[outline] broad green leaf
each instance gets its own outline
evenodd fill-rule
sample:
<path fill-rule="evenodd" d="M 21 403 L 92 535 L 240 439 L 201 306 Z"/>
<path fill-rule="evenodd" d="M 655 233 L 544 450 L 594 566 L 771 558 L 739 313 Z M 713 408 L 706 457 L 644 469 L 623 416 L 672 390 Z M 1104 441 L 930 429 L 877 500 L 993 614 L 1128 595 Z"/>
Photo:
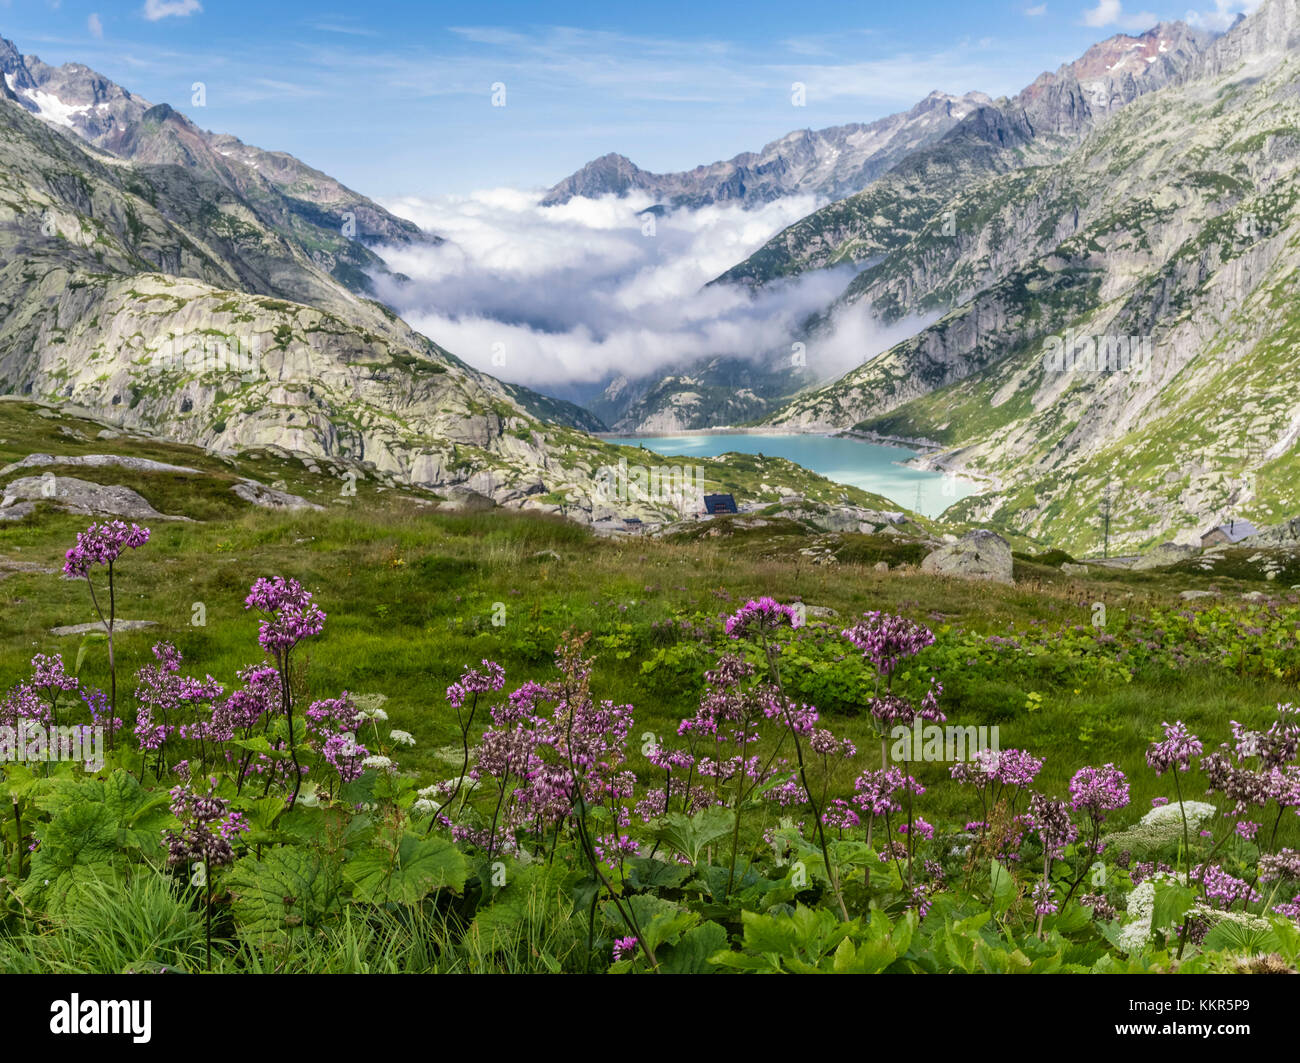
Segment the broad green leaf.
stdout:
<path fill-rule="evenodd" d="M 1163 930 L 1180 926 L 1187 912 L 1195 901 L 1195 894 L 1193 890 L 1174 881 L 1162 880 L 1156 884 L 1152 912 L 1151 925 L 1154 929 Z"/>
<path fill-rule="evenodd" d="M 276 749 L 266 735 L 256 735 L 245 739 L 232 739 L 228 744 L 265 757 L 274 760 L 291 760 L 291 752 L 287 749 Z"/>
<path fill-rule="evenodd" d="M 28 877 L 19 891 L 26 903 L 56 913 L 76 903 L 76 887 L 88 881 L 114 880 L 123 859 L 118 843 L 118 822 L 103 802 L 67 805 L 50 822 L 40 825 L 35 832 L 41 843 L 31 857 Z"/>
<path fill-rule="evenodd" d="M 990 864 L 990 880 L 993 908 L 996 914 L 1000 915 L 1006 911 L 1016 899 L 1018 892 L 1015 880 L 1009 871 L 997 859 L 991 859 Z"/>
<path fill-rule="evenodd" d="M 73 670 L 73 675 L 80 675 L 85 658 L 93 643 L 107 643 L 107 632 L 100 630 L 86 633 L 80 643 Z"/>
<path fill-rule="evenodd" d="M 777 955 L 793 955 L 796 948 L 797 938 L 796 928 L 789 917 L 783 916 L 762 915 L 757 913 L 742 912 L 742 922 L 744 927 L 743 942 L 746 949 L 755 953 Z"/>
<path fill-rule="evenodd" d="M 1064 963 L 1064 951 L 1059 951 L 1049 956 L 1040 957 L 1027 967 L 1028 973 L 1043 974 L 1057 973 L 1061 971 Z M 1024 955 L 1018 949 L 1015 955 Z"/>
<path fill-rule="evenodd" d="M 685 931 L 677 943 L 667 947 L 665 954 L 659 956 L 661 973 L 696 974 L 707 973 L 711 970 L 710 958 L 727 947 L 727 934 L 724 928 L 715 922 L 709 921 Z"/>
<path fill-rule="evenodd" d="M 1300 927 L 1290 920 L 1283 918 L 1271 918 L 1270 922 L 1273 928 L 1273 932 L 1278 942 L 1278 950 L 1293 966 L 1300 962 Z"/>
<path fill-rule="evenodd" d="M 434 890 L 448 888 L 457 893 L 462 892 L 468 873 L 468 865 L 464 856 L 451 842 L 441 838 L 420 838 L 412 834 L 404 834 L 395 848 L 387 845 L 372 845 L 353 854 L 344 867 L 345 878 L 354 885 L 357 898 L 367 903 L 380 904 L 395 903 L 409 905 L 416 904 Z"/>
<path fill-rule="evenodd" d="M 681 813 L 671 813 L 658 820 L 655 826 L 656 836 L 659 840 L 671 846 L 694 864 L 698 863 L 701 855 L 709 845 L 732 833 L 735 813 L 731 810 L 720 806 L 711 806 L 692 817 Z"/>
<path fill-rule="evenodd" d="M 72 807 L 98 806 L 116 823 L 118 844 L 124 848 L 135 848 L 155 857 L 162 852 L 162 829 L 175 821 L 169 810 L 170 796 L 165 788 L 145 789 L 128 771 L 118 768 L 105 779 L 93 778 L 67 778 L 49 781 L 49 786 L 35 796 L 35 803 L 57 819 Z"/>
<path fill-rule="evenodd" d="M 337 907 L 341 884 L 341 873 L 339 863 L 308 848 L 282 846 L 272 849 L 260 860 L 250 855 L 236 862 L 223 881 L 233 898 L 233 911 L 240 936 L 256 941 L 262 941 L 314 927 Z"/>
<path fill-rule="evenodd" d="M 627 868 L 626 879 L 628 885 L 637 890 L 675 888 L 681 885 L 691 875 L 691 870 L 683 865 L 650 858 L 632 858 L 625 863 Z"/>
<path fill-rule="evenodd" d="M 496 891 L 490 904 L 478 909 L 470 932 L 492 941 L 503 943 L 514 941 L 530 927 L 541 925 L 554 914 L 569 907 L 569 895 L 563 885 L 568 873 L 562 865 L 539 862 L 527 866 L 503 860 L 506 864 L 506 885 Z"/>
<path fill-rule="evenodd" d="M 1049 916 L 1045 922 L 1045 927 L 1062 935 L 1074 934 L 1086 928 L 1092 920 L 1091 912 L 1076 901 L 1065 909 L 1065 911 L 1053 916 Z"/>
<path fill-rule="evenodd" d="M 621 899 L 622 908 L 630 911 L 640 931 L 641 940 L 652 949 L 657 949 L 664 943 L 674 943 L 682 933 L 700 921 L 700 914 L 661 898 L 648 894 L 635 894 Z M 630 935 L 633 931 L 624 920 L 617 905 L 610 900 L 602 905 L 602 912 L 607 923 L 621 935 Z"/>
<path fill-rule="evenodd" d="M 889 967 L 900 955 L 893 943 L 888 940 L 862 942 L 856 945 L 846 937 L 835 951 L 833 970 L 837 973 L 872 974 L 878 973 Z"/>
<path fill-rule="evenodd" d="M 823 959 L 831 955 L 845 938 L 861 931 L 861 923 L 857 919 L 845 924 L 831 910 L 798 905 L 792 913 L 764 915 L 747 911 L 742 913 L 745 951 L 764 954 L 791 971 L 818 970 Z"/>
<path fill-rule="evenodd" d="M 716 953 L 708 959 L 710 964 L 731 969 L 756 973 L 781 973 L 780 961 L 775 962 L 767 956 L 756 956 L 744 953 L 723 950 Z"/>
<path fill-rule="evenodd" d="M 961 971 L 972 974 L 976 968 L 975 954 L 977 939 L 963 933 L 954 925 L 945 926 L 943 937 L 943 945 L 951 965 Z"/>

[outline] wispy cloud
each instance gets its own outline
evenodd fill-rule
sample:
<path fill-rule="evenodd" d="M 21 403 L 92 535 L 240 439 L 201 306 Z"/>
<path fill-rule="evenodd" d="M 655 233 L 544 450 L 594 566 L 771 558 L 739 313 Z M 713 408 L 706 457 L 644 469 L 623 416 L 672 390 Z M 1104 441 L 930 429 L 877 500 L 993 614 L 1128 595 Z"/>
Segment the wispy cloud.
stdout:
<path fill-rule="evenodd" d="M 879 36 L 879 31 L 874 28 L 845 29 L 835 34 L 812 34 L 789 37 L 777 43 L 793 54 L 814 57 L 831 57 L 843 52 L 846 44 L 852 39 L 856 44 L 863 39 Z"/>
<path fill-rule="evenodd" d="M 156 21 L 170 17 L 186 17 L 193 14 L 201 13 L 203 9 L 200 0 L 146 0 L 143 12 L 145 18 L 150 21 Z"/>
<path fill-rule="evenodd" d="M 927 54 L 900 53 L 882 59 L 847 63 L 827 63 L 779 66 L 772 68 L 786 79 L 799 80 L 807 86 L 807 99 L 812 102 L 845 99 L 860 99 L 882 105 L 910 105 L 935 90 L 957 93 L 973 90 L 984 91 L 994 96 L 1015 91 L 1023 87 L 1017 75 L 994 71 L 984 54 L 994 50 L 997 39 L 985 38 L 968 47 Z"/>
<path fill-rule="evenodd" d="M 1024 14 L 1030 17 L 1039 17 L 1045 15 L 1047 11 L 1047 4 L 1043 3 L 1025 9 Z"/>
<path fill-rule="evenodd" d="M 104 31 L 100 17 L 97 13 L 93 13 L 88 16 L 87 23 L 87 29 L 95 39 L 102 39 Z"/>
<path fill-rule="evenodd" d="M 1142 12 L 1135 14 L 1128 14 L 1124 12 L 1121 0 L 1098 0 L 1097 6 L 1084 12 L 1082 21 L 1085 26 L 1100 28 L 1114 26 L 1127 30 L 1143 30 L 1152 28 L 1159 20 L 1158 16 L 1150 12 Z"/>
<path fill-rule="evenodd" d="M 230 103 L 245 104 L 290 99 L 302 100 L 320 98 L 325 94 L 322 88 L 274 79 L 257 77 L 233 82 L 223 88 L 223 94 Z"/>
<path fill-rule="evenodd" d="M 340 20 L 333 20 L 329 21 L 319 21 L 307 23 L 311 28 L 323 32 L 363 37 L 377 37 L 381 34 L 376 30 L 356 25 L 346 24 Z"/>
<path fill-rule="evenodd" d="M 1223 31 L 1230 28 L 1240 14 L 1249 14 L 1257 8 L 1262 0 L 1215 0 L 1215 9 L 1205 11 L 1189 10 L 1184 19 L 1191 25 L 1216 31 Z"/>

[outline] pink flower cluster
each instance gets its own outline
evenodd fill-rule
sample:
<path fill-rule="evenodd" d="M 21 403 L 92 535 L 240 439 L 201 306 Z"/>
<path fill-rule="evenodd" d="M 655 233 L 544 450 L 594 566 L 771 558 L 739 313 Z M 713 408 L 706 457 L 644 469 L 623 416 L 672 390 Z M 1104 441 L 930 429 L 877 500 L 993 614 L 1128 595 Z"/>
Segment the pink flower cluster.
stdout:
<path fill-rule="evenodd" d="M 468 695 L 500 691 L 504 685 L 504 669 L 497 663 L 485 659 L 480 663 L 484 666 L 482 671 L 466 668 L 458 681 L 447 688 L 446 699 L 455 709 L 462 707 Z"/>
<path fill-rule="evenodd" d="M 774 630 L 787 622 L 791 628 L 798 628 L 803 624 L 798 611 L 792 606 L 779 603 L 769 596 L 765 596 L 758 599 L 749 601 L 725 621 L 725 631 L 728 636 L 734 639 L 742 638 L 752 632 L 763 633 Z"/>
<path fill-rule="evenodd" d="M 318 700 L 312 703 L 305 712 L 309 727 L 317 738 L 322 757 L 338 772 L 341 782 L 353 782 L 363 775 L 363 762 L 370 752 L 357 741 L 357 730 L 363 718 L 345 690 L 338 698 Z"/>
<path fill-rule="evenodd" d="M 1052 859 L 1062 858 L 1065 847 L 1077 839 L 1079 831 L 1070 819 L 1070 807 L 1063 801 L 1054 801 L 1039 793 L 1034 793 L 1031 797 L 1026 818 L 1030 828 L 1038 834 L 1045 853 Z"/>
<path fill-rule="evenodd" d="M 854 782 L 855 794 L 852 801 L 870 817 L 883 816 L 902 811 L 903 806 L 897 796 L 909 792 L 915 795 L 925 794 L 925 788 L 913 777 L 895 767 L 882 770 L 871 770 L 863 772 Z"/>
<path fill-rule="evenodd" d="M 321 634 L 326 616 L 312 600 L 312 594 L 304 589 L 296 579 L 274 578 L 258 578 L 245 601 L 245 609 L 257 609 L 266 617 L 260 624 L 258 639 L 263 648 L 277 658 L 290 650 L 303 639 Z"/>
<path fill-rule="evenodd" d="M 1296 710 L 1289 704 L 1278 707 L 1284 718 L 1274 723 L 1267 733 L 1249 732 L 1236 721 L 1232 722 L 1233 744 L 1225 743 L 1202 759 L 1201 766 L 1207 780 L 1207 792 L 1221 793 L 1234 803 L 1227 815 L 1243 816 L 1251 807 L 1261 807 L 1274 800 L 1280 808 L 1300 808 L 1300 766 L 1286 762 L 1295 756 L 1300 743 L 1300 730 L 1291 719 Z"/>
<path fill-rule="evenodd" d="M 1084 767 L 1074 775 L 1069 784 L 1069 791 L 1071 795 L 1071 808 L 1075 811 L 1085 810 L 1096 823 L 1102 822 L 1108 813 L 1128 806 L 1130 799 L 1129 785 L 1123 771 L 1108 763 L 1100 768 Z"/>
<path fill-rule="evenodd" d="M 1290 848 L 1283 848 L 1274 853 L 1261 856 L 1258 863 L 1260 881 L 1267 882 L 1283 880 L 1293 880 L 1300 881 L 1300 851 Z"/>
<path fill-rule="evenodd" d="M 871 714 L 878 722 L 882 733 L 888 733 L 894 726 L 912 727 L 918 718 L 940 723 L 945 721 L 946 717 L 937 704 L 942 692 L 942 685 L 932 676 L 929 688 L 918 706 L 910 699 L 888 690 L 880 692 L 869 700 L 868 707 Z"/>
<path fill-rule="evenodd" d="M 843 631 L 842 635 L 862 651 L 863 657 L 871 662 L 881 675 L 891 675 L 903 659 L 913 656 L 934 643 L 935 638 L 931 630 L 907 618 L 878 611 L 865 613 L 859 622 Z"/>
<path fill-rule="evenodd" d="M 1196 865 L 1190 875 L 1191 881 L 1203 883 L 1206 898 L 1226 909 L 1240 899 L 1254 904 L 1261 899 L 1260 894 L 1244 881 L 1225 872 L 1222 868 L 1215 865 Z"/>
<path fill-rule="evenodd" d="M 1146 758 L 1148 764 L 1159 776 L 1171 769 L 1188 770 L 1191 758 L 1202 754 L 1203 746 L 1199 739 L 1190 733 L 1181 721 L 1177 721 L 1172 725 L 1166 722 L 1162 724 L 1165 735 L 1164 740 L 1152 744 L 1147 751 Z"/>
<path fill-rule="evenodd" d="M 175 866 L 201 860 L 211 867 L 223 866 L 234 861 L 232 841 L 237 835 L 250 829 L 242 813 L 230 811 L 226 800 L 216 796 L 214 789 L 202 796 L 183 786 L 171 789 L 171 812 L 182 823 L 179 831 L 165 831 L 168 850 L 167 864 Z"/>
<path fill-rule="evenodd" d="M 150 530 L 131 523 L 129 528 L 121 520 L 109 522 L 93 523 L 83 532 L 77 534 L 76 544 L 65 553 L 64 573 L 73 577 L 87 577 L 91 568 L 97 565 L 111 565 L 119 558 L 124 550 L 140 548 L 150 539 Z"/>
<path fill-rule="evenodd" d="M 1023 789 L 1030 787 L 1045 762 L 1022 750 L 1011 748 L 1004 750 L 979 750 L 972 760 L 954 764 L 950 770 L 951 778 L 960 783 L 972 783 L 980 785 L 1011 786 Z"/>

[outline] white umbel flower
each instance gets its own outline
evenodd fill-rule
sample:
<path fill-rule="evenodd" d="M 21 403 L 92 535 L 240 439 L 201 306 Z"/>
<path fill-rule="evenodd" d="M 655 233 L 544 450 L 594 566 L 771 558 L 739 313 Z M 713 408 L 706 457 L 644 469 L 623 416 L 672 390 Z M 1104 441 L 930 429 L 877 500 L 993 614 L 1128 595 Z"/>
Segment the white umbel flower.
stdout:
<path fill-rule="evenodd" d="M 1168 930 L 1168 927 L 1153 928 L 1152 923 L 1156 886 L 1159 881 L 1174 881 L 1186 885 L 1186 873 L 1171 874 L 1163 872 L 1158 873 L 1138 884 L 1130 893 L 1127 900 L 1127 919 L 1120 933 L 1119 947 L 1126 953 L 1138 952 L 1150 941 L 1154 929 Z"/>
<path fill-rule="evenodd" d="M 1153 808 L 1142 818 L 1141 823 L 1148 827 L 1163 828 L 1176 825 L 1181 833 L 1182 825 L 1182 816 L 1178 802 L 1171 803 Z M 1216 810 L 1215 806 L 1204 802 L 1186 801 L 1181 806 L 1185 813 L 1189 830 L 1198 828 L 1200 824 L 1214 814 Z"/>
<path fill-rule="evenodd" d="M 1108 847 L 1117 851 L 1126 849 L 1143 853 L 1153 852 L 1181 840 L 1183 831 L 1182 816 L 1177 802 L 1152 808 L 1138 823 L 1127 829 L 1108 835 Z M 1204 802 L 1188 801 L 1181 806 L 1186 811 L 1188 832 L 1195 831 L 1216 812 L 1215 806 Z"/>

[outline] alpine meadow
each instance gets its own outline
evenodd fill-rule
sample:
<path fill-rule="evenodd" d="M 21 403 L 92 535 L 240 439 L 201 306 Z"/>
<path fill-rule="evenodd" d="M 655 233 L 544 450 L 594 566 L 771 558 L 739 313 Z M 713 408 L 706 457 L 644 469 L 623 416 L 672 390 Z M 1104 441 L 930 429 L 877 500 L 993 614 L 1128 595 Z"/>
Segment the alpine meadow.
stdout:
<path fill-rule="evenodd" d="M 195 999 L 215 1015 L 251 1000 L 242 975 L 549 975 L 571 1008 L 573 976 L 640 975 L 580 992 L 619 1015 L 670 974 L 1111 974 L 1078 990 L 1030 982 L 1024 1033 L 1252 1039 L 1272 1021 L 1294 1039 L 1287 1005 L 1244 976 L 1300 970 L 1300 0 L 1204 0 L 1139 12 L 1116 0 L 890 4 L 493 4 L 252 5 L 244 0 L 67 0 L 0 7 L 0 859 L 0 974 L 34 1008 L 36 1032 L 181 1047 Z M 353 1003 L 487 1008 L 481 979 L 349 981 Z M 933 1005 L 986 1023 L 1007 997 L 980 977 L 930 992 Z M 343 1047 L 304 995 L 272 1044 Z M 870 999 L 905 1006 L 916 982 L 876 978 Z"/>

